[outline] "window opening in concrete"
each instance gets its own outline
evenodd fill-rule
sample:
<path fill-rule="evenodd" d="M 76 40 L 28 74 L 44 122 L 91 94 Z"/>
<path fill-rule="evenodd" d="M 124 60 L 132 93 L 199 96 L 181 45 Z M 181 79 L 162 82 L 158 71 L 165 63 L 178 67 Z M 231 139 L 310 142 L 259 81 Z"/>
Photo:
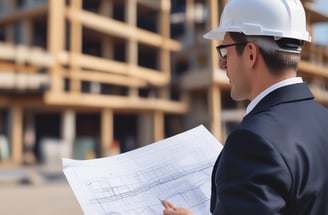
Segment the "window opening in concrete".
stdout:
<path fill-rule="evenodd" d="M 188 58 L 178 58 L 176 61 L 174 71 L 177 76 L 180 76 L 185 73 L 189 70 L 189 67 Z"/>
<path fill-rule="evenodd" d="M 44 17 L 40 17 L 33 20 L 33 31 L 32 46 L 37 46 L 46 49 L 47 47 L 47 18 L 45 15 Z"/>
<path fill-rule="evenodd" d="M 101 84 L 101 93 L 104 94 L 111 95 L 126 96 L 128 95 L 129 89 L 127 87 L 121 86 L 110 84 Z"/>
<path fill-rule="evenodd" d="M 119 21 L 125 22 L 125 0 L 119 0 L 117 1 L 113 1 L 113 7 L 112 18 Z"/>
<path fill-rule="evenodd" d="M 138 3 L 137 6 L 137 27 L 153 32 L 157 33 L 158 31 L 158 23 L 159 11 L 155 10 L 156 9 L 149 8 L 143 5 Z"/>
<path fill-rule="evenodd" d="M 143 44 L 139 43 L 138 46 L 138 65 L 144 67 L 146 67 L 152 69 L 159 70 L 158 56 L 159 52 L 158 48 Z"/>
<path fill-rule="evenodd" d="M 101 34 L 98 33 L 100 32 L 96 32 L 90 29 L 84 28 L 83 29 L 82 48 L 83 55 L 84 54 L 86 54 L 94 56 L 101 57 L 102 52 L 101 37 L 102 39 Z"/>
<path fill-rule="evenodd" d="M 101 128 L 100 127 L 101 120 L 100 118 L 100 114 L 96 113 L 77 113 L 76 116 L 76 137 L 73 148 L 74 148 L 73 153 L 73 157 L 76 159 L 90 159 L 95 158 L 100 156 L 100 152 L 99 141 Z"/>
<path fill-rule="evenodd" d="M 64 91 L 67 92 L 70 90 L 70 79 L 68 78 L 64 78 Z"/>
<path fill-rule="evenodd" d="M 184 129 L 184 117 L 181 115 L 169 114 L 165 114 L 164 119 L 164 120 L 165 138 L 170 137 L 179 133 L 183 131 Z"/>
<path fill-rule="evenodd" d="M 90 82 L 88 81 L 81 81 L 81 89 L 82 93 L 90 93 Z"/>
<path fill-rule="evenodd" d="M 170 22 L 170 33 L 171 38 L 177 38 L 181 36 L 185 33 L 186 15 L 186 4 L 185 0 L 171 0 Z"/>
<path fill-rule="evenodd" d="M 100 0 L 83 0 L 82 4 L 83 9 L 88 11 L 97 13 L 99 12 L 100 4 Z"/>
<path fill-rule="evenodd" d="M 61 116 L 59 113 L 39 113 L 35 115 L 35 120 L 36 142 L 34 151 L 37 161 L 37 162 L 42 163 L 44 159 L 44 154 L 42 153 L 44 145 L 41 144 L 44 144 L 46 139 L 54 139 L 59 140 L 60 138 Z"/>
<path fill-rule="evenodd" d="M 150 86 L 150 85 L 146 88 L 139 88 L 138 91 L 139 96 L 145 98 L 158 98 L 158 89 L 154 86 Z"/>
<path fill-rule="evenodd" d="M 134 114 L 114 114 L 114 139 L 119 142 L 120 146 L 120 151 L 123 153 L 137 148 L 137 122 L 138 116 Z"/>
<path fill-rule="evenodd" d="M 179 81 L 171 81 L 170 90 L 170 99 L 174 100 L 175 101 L 179 101 L 181 100 L 182 92 L 181 85 Z"/>
<path fill-rule="evenodd" d="M 0 161 L 9 159 L 11 154 L 11 147 L 9 133 L 9 125 L 10 127 L 8 120 L 8 110 L 6 109 L 0 109 Z"/>
<path fill-rule="evenodd" d="M 3 43 L 6 39 L 5 34 L 5 32 L 4 28 L 0 27 L 0 41 L 3 41 Z"/>
<path fill-rule="evenodd" d="M 15 23 L 14 26 L 14 38 L 15 44 L 22 44 L 23 42 L 23 37 L 24 35 L 22 23 L 18 22 L 20 23 Z"/>
<path fill-rule="evenodd" d="M 71 46 L 70 39 L 71 41 L 70 34 L 71 36 L 70 28 L 71 30 L 71 25 L 69 21 L 66 18 L 65 21 L 65 44 L 64 46 L 66 51 L 70 50 Z"/>
<path fill-rule="evenodd" d="M 22 8 L 25 6 L 25 0 L 16 0 L 16 5 L 15 5 L 17 9 L 21 9 Z"/>
<path fill-rule="evenodd" d="M 125 40 L 116 38 L 117 39 L 113 39 L 114 53 L 114 60 L 122 62 L 126 62 L 126 42 Z"/>

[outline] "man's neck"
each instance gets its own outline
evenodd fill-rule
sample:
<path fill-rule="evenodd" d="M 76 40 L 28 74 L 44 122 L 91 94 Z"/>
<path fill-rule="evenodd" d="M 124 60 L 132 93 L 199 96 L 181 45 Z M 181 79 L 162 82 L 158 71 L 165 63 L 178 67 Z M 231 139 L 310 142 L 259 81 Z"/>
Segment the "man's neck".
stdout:
<path fill-rule="evenodd" d="M 298 77 L 290 77 L 292 78 L 285 79 L 273 84 L 272 85 L 268 87 L 256 96 L 247 107 L 246 111 L 247 115 L 264 97 L 273 91 L 281 87 L 282 87 L 303 82 L 302 78 Z"/>
<path fill-rule="evenodd" d="M 251 101 L 258 95 L 265 90 L 271 86 L 282 81 L 297 77 L 296 71 L 291 69 L 289 70 L 283 71 L 282 70 L 281 75 L 275 75 L 271 73 L 273 72 L 267 72 L 263 74 L 261 75 L 263 76 L 258 76 L 258 80 L 254 80 L 254 86 L 251 95 L 249 99 Z"/>

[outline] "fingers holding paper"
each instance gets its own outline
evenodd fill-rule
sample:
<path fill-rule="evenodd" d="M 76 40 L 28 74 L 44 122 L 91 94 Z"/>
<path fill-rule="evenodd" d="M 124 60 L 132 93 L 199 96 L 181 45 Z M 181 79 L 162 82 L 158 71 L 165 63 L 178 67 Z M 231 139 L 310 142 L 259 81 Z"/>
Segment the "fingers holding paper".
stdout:
<path fill-rule="evenodd" d="M 166 200 L 163 200 L 162 203 L 165 209 L 163 211 L 163 215 L 193 215 L 193 213 L 188 210 L 184 208 L 177 208 L 170 202 Z"/>

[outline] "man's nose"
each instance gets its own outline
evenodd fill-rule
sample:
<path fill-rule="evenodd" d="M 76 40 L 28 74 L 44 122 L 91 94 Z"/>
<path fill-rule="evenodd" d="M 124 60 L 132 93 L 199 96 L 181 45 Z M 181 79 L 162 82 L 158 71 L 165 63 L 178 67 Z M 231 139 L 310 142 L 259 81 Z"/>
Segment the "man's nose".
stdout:
<path fill-rule="evenodd" d="M 227 68 L 227 61 L 222 59 L 219 59 L 219 68 L 223 70 L 226 70 Z"/>

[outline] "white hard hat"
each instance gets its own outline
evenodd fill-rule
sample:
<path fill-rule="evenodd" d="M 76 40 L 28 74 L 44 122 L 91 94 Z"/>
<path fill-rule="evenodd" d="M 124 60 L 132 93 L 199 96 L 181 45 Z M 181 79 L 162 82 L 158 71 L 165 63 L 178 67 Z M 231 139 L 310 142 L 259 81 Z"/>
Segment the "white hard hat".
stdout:
<path fill-rule="evenodd" d="M 277 39 L 284 38 L 290 38 L 307 41 L 311 41 L 311 37 L 306 29 L 306 20 L 304 8 L 300 0 L 229 0 L 224 9 L 221 18 L 219 27 L 205 34 L 204 37 L 208 39 L 218 40 L 222 41 L 226 32 L 241 32 L 247 35 L 257 35 L 272 36 Z"/>

